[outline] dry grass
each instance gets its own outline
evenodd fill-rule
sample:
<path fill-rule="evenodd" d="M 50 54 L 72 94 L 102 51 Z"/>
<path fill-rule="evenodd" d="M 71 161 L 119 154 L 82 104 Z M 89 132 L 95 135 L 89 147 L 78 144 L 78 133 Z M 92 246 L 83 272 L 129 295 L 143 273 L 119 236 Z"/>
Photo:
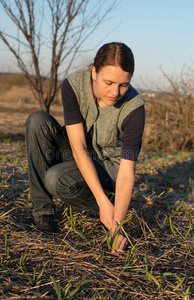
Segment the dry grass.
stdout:
<path fill-rule="evenodd" d="M 149 150 L 165 150 L 173 152 L 174 151 L 190 151 L 194 152 L 194 114 L 193 110 L 194 102 L 194 95 L 193 84 L 194 72 L 191 68 L 186 69 L 185 66 L 177 78 L 173 75 L 167 75 L 163 70 L 163 77 L 168 80 L 169 86 L 168 93 L 158 88 L 158 92 L 156 93 L 156 97 L 148 97 L 154 93 L 150 93 L 145 97 L 146 101 L 145 105 L 146 113 L 146 121 L 143 142 L 143 148 Z M 24 77 L 19 74 L 0 74 L 0 133 L 4 132 L 9 133 L 13 132 L 11 119 L 15 118 L 16 132 L 20 132 L 25 130 L 25 121 L 30 112 L 41 109 Z M 60 90 L 54 102 L 51 106 L 50 112 L 54 115 L 61 124 L 63 124 L 63 111 Z M 45 79 L 44 86 L 48 85 L 48 83 Z M 6 124 L 6 128 L 2 127 Z"/>
<path fill-rule="evenodd" d="M 185 65 L 184 65 L 178 74 L 167 74 L 161 67 L 163 78 L 168 84 L 168 88 L 154 87 L 158 91 L 154 98 L 147 97 L 146 110 L 146 125 L 143 144 L 147 149 L 160 149 L 171 151 L 194 151 L 194 112 L 193 108 L 194 104 L 194 69 Z"/>
<path fill-rule="evenodd" d="M 194 167 L 194 156 L 186 152 L 170 154 L 164 153 L 142 152 L 137 166 L 135 190 L 128 214 L 128 220 L 124 227 L 129 239 L 129 246 L 127 252 L 117 256 L 111 255 L 107 247 L 107 243 L 103 241 L 105 236 L 98 215 L 92 215 L 87 212 L 74 209 L 71 210 L 56 198 L 58 220 L 61 231 L 55 236 L 43 235 L 35 230 L 33 223 L 32 208 L 28 193 L 28 183 L 26 154 L 24 141 L 14 142 L 5 139 L 1 146 L 0 207 L 1 211 L 0 218 L 1 227 L 0 234 L 0 261 L 1 265 L 0 278 L 0 299 L 70 299 L 70 293 L 74 290 L 75 294 L 72 299 L 164 299 L 193 299 L 194 293 L 194 238 L 193 227 Z M 52 278 L 60 285 L 61 298 L 57 295 Z M 82 283 L 77 293 L 74 289 Z M 92 282 L 83 282 L 90 279 Z"/>
<path fill-rule="evenodd" d="M 25 109 L 25 104 L 32 104 L 37 106 L 39 105 L 37 100 L 34 95 L 31 88 L 30 87 L 27 80 L 25 79 L 24 75 L 17 73 L 0 73 L 0 101 L 8 103 L 18 103 L 24 111 Z M 56 96 L 54 103 L 57 104 L 61 104 L 61 96 L 60 89 Z M 43 82 L 43 88 L 48 89 L 49 85 L 48 86 L 49 82 L 46 78 Z"/>

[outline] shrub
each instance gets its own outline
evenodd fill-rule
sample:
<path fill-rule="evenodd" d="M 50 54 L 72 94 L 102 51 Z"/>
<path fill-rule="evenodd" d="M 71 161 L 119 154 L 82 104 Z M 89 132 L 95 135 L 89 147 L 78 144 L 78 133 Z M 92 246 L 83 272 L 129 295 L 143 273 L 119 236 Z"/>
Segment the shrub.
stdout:
<path fill-rule="evenodd" d="M 194 104 L 194 70 L 184 65 L 178 77 L 173 74 L 169 75 L 161 68 L 164 79 L 166 79 L 170 87 L 165 91 L 158 90 L 154 98 L 147 97 L 146 106 L 146 125 L 143 143 L 144 148 L 149 149 L 160 149 L 174 151 L 185 150 L 190 151 L 194 151 L 194 112 L 193 108 Z"/>

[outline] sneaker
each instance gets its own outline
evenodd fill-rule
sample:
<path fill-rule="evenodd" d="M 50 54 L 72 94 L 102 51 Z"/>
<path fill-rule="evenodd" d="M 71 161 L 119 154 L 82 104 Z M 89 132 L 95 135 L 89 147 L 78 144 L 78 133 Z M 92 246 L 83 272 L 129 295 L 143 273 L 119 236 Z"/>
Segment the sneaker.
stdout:
<path fill-rule="evenodd" d="M 52 214 L 48 215 L 41 215 L 38 219 L 35 225 L 35 228 L 39 231 L 50 234 L 55 233 L 56 233 L 56 228 L 54 220 L 54 215 Z"/>

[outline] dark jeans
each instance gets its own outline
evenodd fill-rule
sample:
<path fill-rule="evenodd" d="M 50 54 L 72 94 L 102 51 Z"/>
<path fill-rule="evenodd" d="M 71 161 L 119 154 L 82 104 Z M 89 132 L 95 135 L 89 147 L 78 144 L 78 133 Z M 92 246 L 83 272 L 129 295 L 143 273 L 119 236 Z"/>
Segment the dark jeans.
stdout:
<path fill-rule="evenodd" d="M 98 211 L 98 206 L 94 197 L 78 168 L 74 159 L 73 158 L 65 127 L 61 127 L 57 121 L 48 113 L 41 111 L 31 113 L 26 122 L 26 138 L 30 187 L 30 193 L 34 206 L 34 215 L 37 217 L 44 214 L 54 214 L 54 204 L 52 200 L 53 196 L 55 196 L 63 200 L 68 204 L 93 211 Z M 110 192 L 113 192 L 113 188 L 111 180 L 109 176 L 106 172 L 97 162 L 93 160 L 95 166 L 103 189 Z"/>

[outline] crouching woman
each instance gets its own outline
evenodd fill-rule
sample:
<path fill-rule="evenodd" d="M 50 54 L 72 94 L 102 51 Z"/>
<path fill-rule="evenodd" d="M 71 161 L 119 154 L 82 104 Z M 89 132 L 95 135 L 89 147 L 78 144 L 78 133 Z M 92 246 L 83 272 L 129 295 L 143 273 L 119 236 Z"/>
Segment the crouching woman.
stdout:
<path fill-rule="evenodd" d="M 34 204 L 34 214 L 36 219 L 45 230 L 54 231 L 54 204 L 52 200 L 53 196 L 59 197 L 68 204 L 93 211 L 99 211 L 101 221 L 114 237 L 118 224 L 125 220 L 131 197 L 134 184 L 135 164 L 140 151 L 145 118 L 144 101 L 130 83 L 134 70 L 134 58 L 131 50 L 126 44 L 114 42 L 103 45 L 97 52 L 92 69 L 80 70 L 67 76 L 62 85 L 62 97 L 64 112 L 65 126 L 61 127 L 57 121 L 49 114 L 45 112 L 36 112 L 30 115 L 27 121 L 26 137 L 28 157 L 31 198 Z M 124 251 L 127 244 L 127 238 L 120 233 L 113 251 Z M 115 193 L 114 204 L 109 200 L 107 193 Z"/>

